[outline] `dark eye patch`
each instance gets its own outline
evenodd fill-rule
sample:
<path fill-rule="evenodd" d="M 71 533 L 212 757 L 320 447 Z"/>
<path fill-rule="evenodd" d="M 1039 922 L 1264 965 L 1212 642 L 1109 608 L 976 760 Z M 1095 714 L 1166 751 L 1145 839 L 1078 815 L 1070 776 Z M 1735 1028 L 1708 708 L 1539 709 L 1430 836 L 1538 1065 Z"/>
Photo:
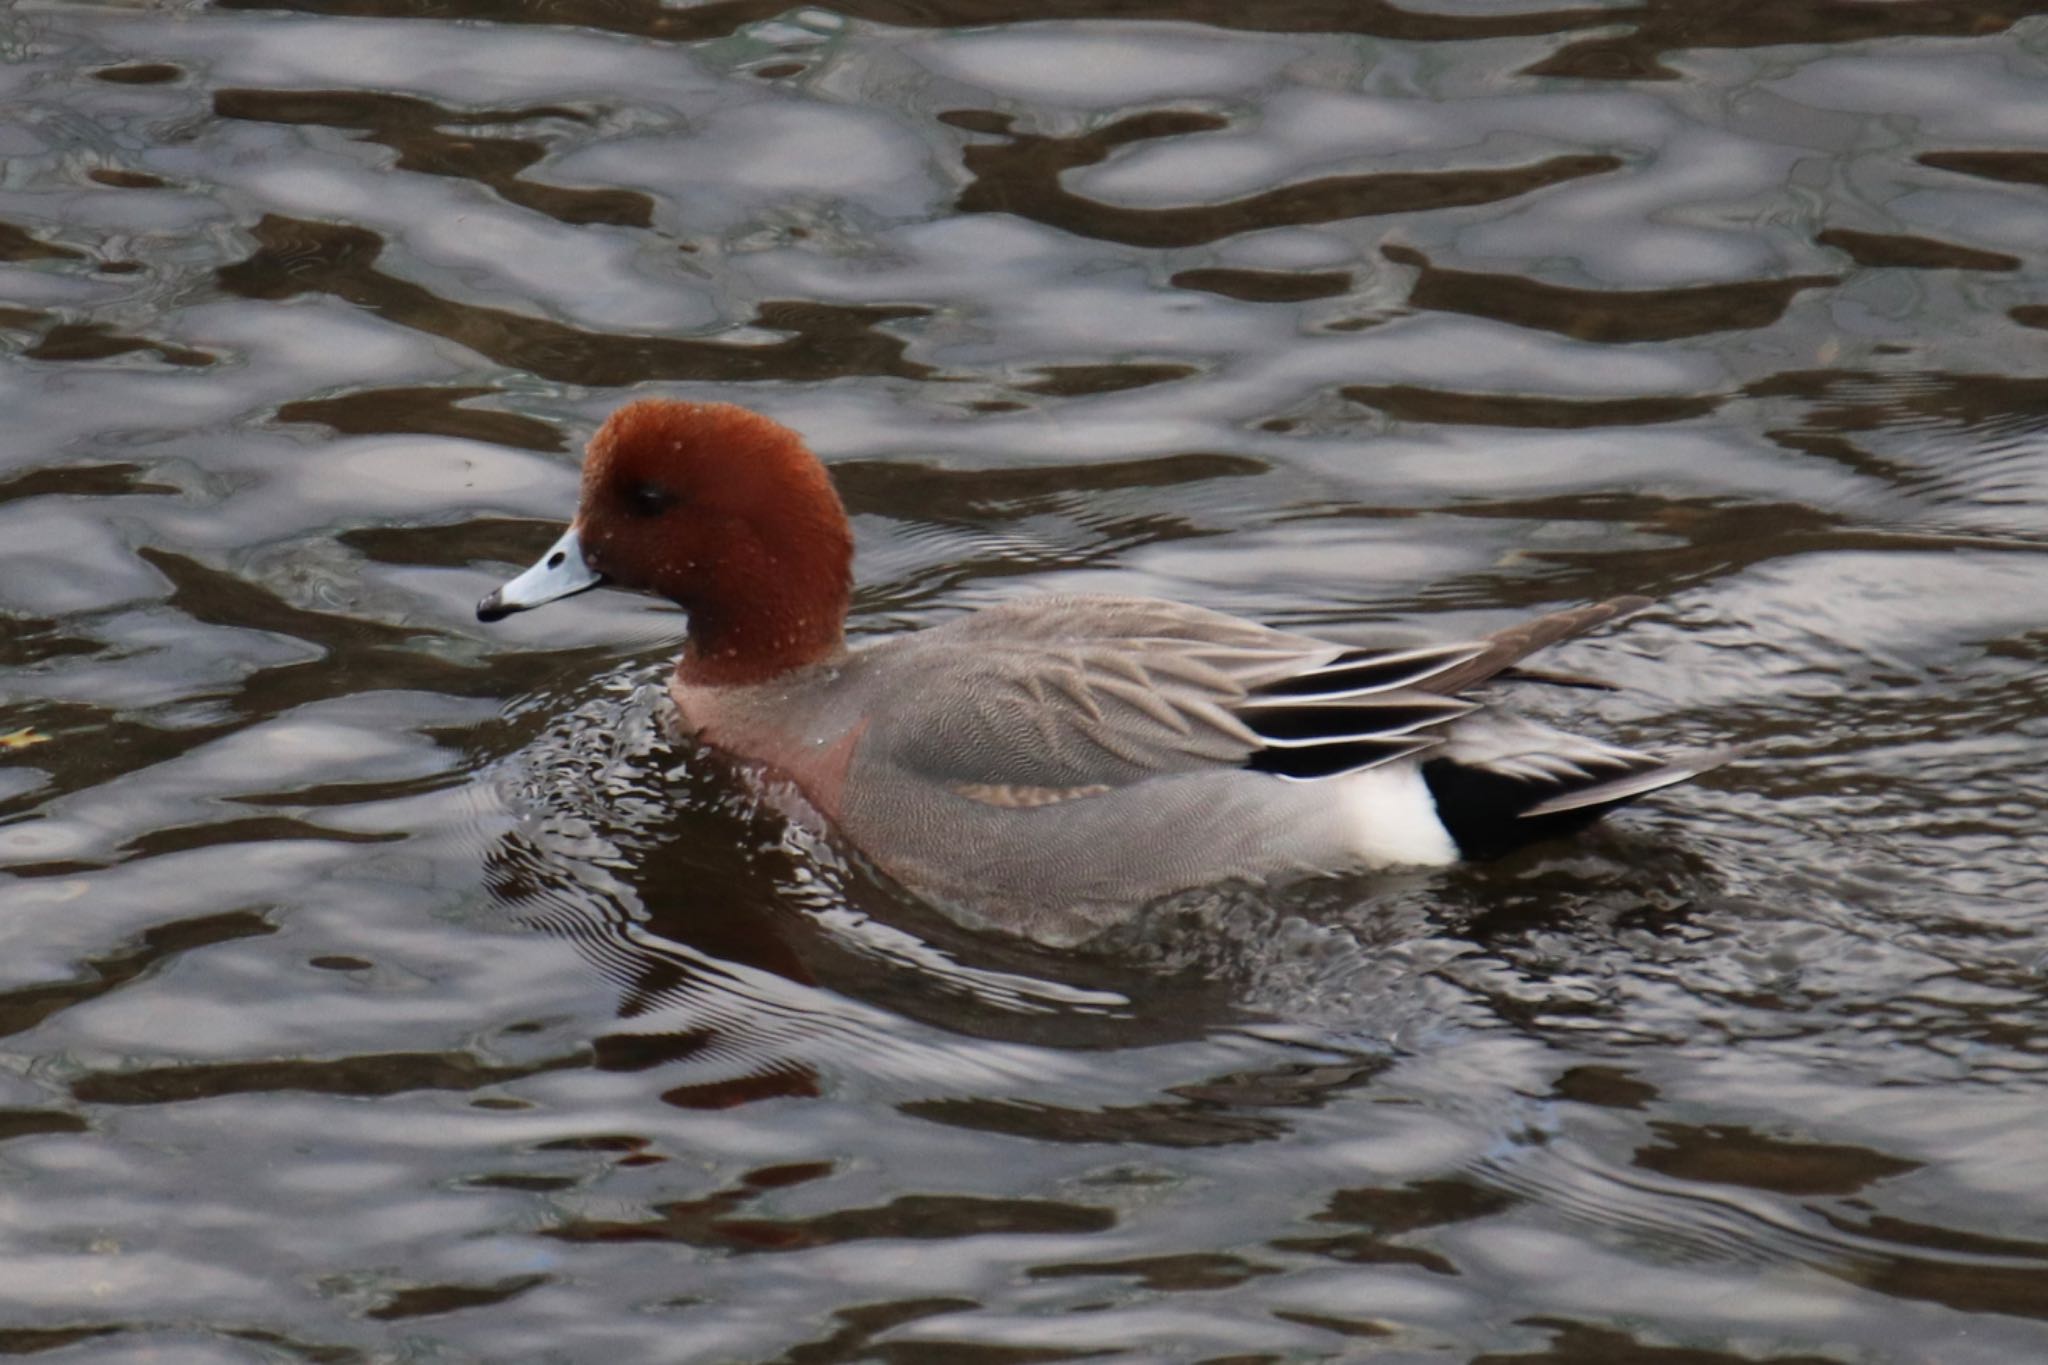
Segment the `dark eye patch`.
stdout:
<path fill-rule="evenodd" d="M 626 484 L 621 491 L 621 498 L 629 513 L 638 517 L 652 517 L 660 515 L 675 505 L 677 498 L 672 491 L 657 483 L 645 480 Z"/>

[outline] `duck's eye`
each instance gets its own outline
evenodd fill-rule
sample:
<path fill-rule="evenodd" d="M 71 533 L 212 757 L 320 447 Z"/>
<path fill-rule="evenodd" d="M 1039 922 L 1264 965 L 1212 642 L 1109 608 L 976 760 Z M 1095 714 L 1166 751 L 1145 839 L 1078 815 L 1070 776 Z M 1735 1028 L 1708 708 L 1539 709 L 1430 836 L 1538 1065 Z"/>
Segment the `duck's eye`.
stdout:
<path fill-rule="evenodd" d="M 659 484 L 647 481 L 639 481 L 625 486 L 622 491 L 622 500 L 629 513 L 638 517 L 652 517 L 659 516 L 673 506 L 677 500 L 672 492 Z"/>

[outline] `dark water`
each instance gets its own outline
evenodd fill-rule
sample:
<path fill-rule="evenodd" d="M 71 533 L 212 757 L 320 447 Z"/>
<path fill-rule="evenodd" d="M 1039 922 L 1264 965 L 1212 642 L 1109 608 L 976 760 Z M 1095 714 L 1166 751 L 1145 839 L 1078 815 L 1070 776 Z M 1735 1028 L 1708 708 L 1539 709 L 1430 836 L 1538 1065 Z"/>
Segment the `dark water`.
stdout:
<path fill-rule="evenodd" d="M 2048 362 L 2048 21 L 1996 0 L 1571 7 L 848 0 L 832 8 L 642 0 L 228 0 L 145 6 L 24 5 L 0 16 L 0 403 L 0 860 L 0 1353 L 147 1361 L 1443 1361 L 1705 1365 L 2048 1360 Z M 737 399 L 806 431 L 856 510 L 863 635 L 1046 587 L 1156 592 L 1293 625 L 1488 630 L 1527 610 L 1641 590 L 1661 608 L 1555 658 L 1631 689 L 1549 699 L 1596 730 L 1652 747 L 1749 742 L 1756 755 L 1578 841 L 1455 873 L 1190 897 L 1075 953 L 966 933 L 762 805 L 724 762 L 661 739 L 655 699 L 684 623 L 650 601 L 609 593 L 486 629 L 471 604 L 556 534 L 588 428 L 630 392 Z"/>

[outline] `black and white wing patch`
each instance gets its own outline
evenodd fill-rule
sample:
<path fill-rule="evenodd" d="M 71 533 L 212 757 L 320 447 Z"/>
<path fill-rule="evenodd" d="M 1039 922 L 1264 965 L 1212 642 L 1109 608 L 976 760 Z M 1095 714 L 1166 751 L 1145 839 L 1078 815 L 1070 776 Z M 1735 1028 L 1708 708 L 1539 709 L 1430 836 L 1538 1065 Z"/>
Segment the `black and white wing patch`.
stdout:
<path fill-rule="evenodd" d="M 1431 681 L 1473 660 L 1489 647 L 1484 643 L 1470 642 L 1395 651 L 1346 651 L 1324 663 L 1256 687 L 1228 709 L 1261 743 L 1246 759 L 1246 767 L 1298 781 L 1327 779 L 1358 772 L 1437 747 L 1444 741 L 1439 727 L 1479 710 L 1478 704 L 1430 690 Z"/>

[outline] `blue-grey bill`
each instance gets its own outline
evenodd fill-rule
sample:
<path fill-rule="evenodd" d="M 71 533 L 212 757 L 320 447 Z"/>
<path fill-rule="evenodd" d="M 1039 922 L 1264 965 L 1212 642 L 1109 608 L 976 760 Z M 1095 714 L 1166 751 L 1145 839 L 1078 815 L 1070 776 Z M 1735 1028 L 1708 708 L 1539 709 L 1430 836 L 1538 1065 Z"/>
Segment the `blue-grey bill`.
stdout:
<path fill-rule="evenodd" d="M 515 612 L 528 609 L 599 586 L 604 581 L 602 575 L 591 569 L 584 559 L 577 530 L 572 526 L 536 563 L 483 598 L 477 606 L 477 617 L 484 622 L 497 621 Z"/>

